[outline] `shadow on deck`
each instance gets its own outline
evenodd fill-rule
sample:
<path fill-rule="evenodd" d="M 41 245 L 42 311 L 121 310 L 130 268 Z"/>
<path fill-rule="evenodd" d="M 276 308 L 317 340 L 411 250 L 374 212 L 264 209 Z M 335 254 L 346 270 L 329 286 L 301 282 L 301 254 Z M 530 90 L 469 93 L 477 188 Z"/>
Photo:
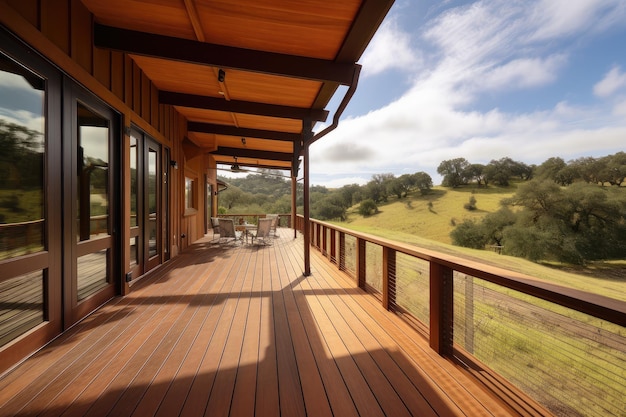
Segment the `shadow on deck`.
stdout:
<path fill-rule="evenodd" d="M 481 389 L 454 364 L 433 352 L 426 341 L 392 313 L 383 311 L 373 297 L 361 291 L 314 250 L 312 254 L 312 276 L 302 276 L 302 237 L 294 239 L 292 230 L 283 229 L 271 246 L 215 245 L 204 239 L 136 284 L 129 296 L 115 298 L 0 380 L 0 415 L 88 416 L 185 416 L 394 416 L 512 415 L 498 399 Z"/>

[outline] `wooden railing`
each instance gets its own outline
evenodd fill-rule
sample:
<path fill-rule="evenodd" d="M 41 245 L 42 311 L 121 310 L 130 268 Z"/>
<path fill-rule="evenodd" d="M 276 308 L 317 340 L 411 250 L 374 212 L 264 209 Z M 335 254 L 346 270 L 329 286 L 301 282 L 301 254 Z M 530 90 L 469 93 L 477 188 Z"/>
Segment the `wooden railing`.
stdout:
<path fill-rule="evenodd" d="M 236 214 L 220 214 L 216 217 L 225 218 L 229 218 L 233 219 L 234 223 L 237 224 L 245 222 L 253 224 L 257 224 L 259 218 L 263 218 L 267 215 L 264 214 L 252 213 L 240 213 Z M 291 214 L 278 214 L 278 227 L 291 227 Z"/>
<path fill-rule="evenodd" d="M 533 415 L 542 414 L 536 410 L 536 401 L 556 414 L 563 412 L 581 412 L 585 415 L 620 415 L 626 406 L 626 302 L 620 300 L 557 285 L 497 267 L 351 230 L 320 221 L 310 220 L 310 244 L 354 279 L 355 284 L 376 296 L 384 308 L 400 314 L 428 338 L 431 348 L 440 354 L 454 359 L 486 385 L 511 403 L 511 407 Z M 296 228 L 303 232 L 304 219 L 297 215 Z"/>

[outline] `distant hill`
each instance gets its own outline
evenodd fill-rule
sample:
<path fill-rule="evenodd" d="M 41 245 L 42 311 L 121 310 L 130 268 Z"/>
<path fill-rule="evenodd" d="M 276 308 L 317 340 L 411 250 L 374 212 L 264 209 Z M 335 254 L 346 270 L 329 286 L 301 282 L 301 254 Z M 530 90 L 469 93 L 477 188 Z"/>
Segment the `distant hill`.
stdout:
<path fill-rule="evenodd" d="M 511 197 L 517 191 L 517 184 L 513 184 L 507 187 L 490 186 L 486 188 L 479 188 L 475 185 L 470 185 L 457 188 L 450 188 L 438 186 L 433 188 L 430 194 L 423 196 L 418 192 L 414 192 L 405 198 L 399 200 L 394 198 L 386 204 L 378 205 L 379 213 L 368 217 L 362 217 L 357 212 L 357 207 L 353 207 L 348 213 L 348 218 L 344 226 L 358 230 L 377 229 L 401 232 L 451 245 L 450 233 L 456 225 L 467 219 L 481 220 L 487 213 L 498 211 L 502 199 Z M 464 208 L 472 195 L 476 200 L 476 210 L 470 211 Z"/>
<path fill-rule="evenodd" d="M 611 297 L 626 301 L 626 293 L 624 289 L 626 269 L 626 261 L 591 262 L 585 267 L 578 267 L 555 264 L 540 264 L 516 257 L 497 254 L 493 251 L 472 249 L 452 245 L 449 235 L 453 228 L 452 219 L 458 224 L 465 219 L 474 219 L 478 221 L 484 216 L 499 209 L 501 200 L 512 196 L 517 191 L 517 183 L 507 187 L 478 188 L 474 185 L 456 188 L 434 187 L 432 194 L 423 196 L 416 192 L 401 200 L 392 199 L 386 204 L 379 205 L 379 213 L 365 218 L 357 213 L 358 205 L 348 211 L 348 219 L 344 222 L 331 221 L 330 223 L 349 229 L 415 245 L 422 248 L 442 252 L 515 271 L 562 285 Z M 463 207 L 472 195 L 476 198 L 476 211 L 468 211 Z M 432 209 L 428 204 L 432 201 Z"/>

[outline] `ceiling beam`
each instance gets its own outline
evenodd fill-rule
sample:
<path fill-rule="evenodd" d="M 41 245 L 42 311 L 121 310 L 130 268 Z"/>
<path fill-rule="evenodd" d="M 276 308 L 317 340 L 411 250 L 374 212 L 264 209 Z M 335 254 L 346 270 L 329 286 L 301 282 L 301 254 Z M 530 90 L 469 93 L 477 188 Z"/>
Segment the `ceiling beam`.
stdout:
<path fill-rule="evenodd" d="M 210 133 L 221 135 L 243 137 L 293 142 L 301 139 L 301 135 L 298 133 L 290 133 L 286 132 L 244 128 L 240 128 L 232 126 L 221 125 L 197 122 L 188 122 L 187 128 L 189 132 Z"/>
<path fill-rule="evenodd" d="M 209 152 L 214 155 L 227 156 L 241 158 L 262 159 L 266 160 L 283 161 L 291 161 L 293 156 L 291 153 L 287 153 L 270 151 L 259 150 L 244 148 L 222 147 L 218 147 L 216 151 Z"/>
<path fill-rule="evenodd" d="M 244 161 L 239 161 L 239 159 L 236 163 L 241 167 L 245 167 L 260 168 L 276 170 L 290 171 L 290 167 L 288 167 L 263 163 L 247 163 Z M 216 160 L 217 165 L 233 165 L 235 162 L 233 161 L 222 161 Z"/>
<path fill-rule="evenodd" d="M 302 120 L 308 118 L 317 121 L 325 122 L 329 113 L 327 110 L 319 109 L 314 109 L 277 105 L 235 100 L 226 100 L 221 98 L 165 91 L 159 91 L 159 103 L 187 107 L 213 110 L 237 113 Z"/>
<path fill-rule="evenodd" d="M 95 23 L 94 28 L 94 43 L 96 47 L 104 48 L 134 54 L 227 68 L 233 68 L 256 72 L 323 82 L 334 82 L 344 85 L 350 85 L 355 63 L 340 63 L 328 60 L 275 53 L 232 47 L 167 36 L 111 27 Z"/>

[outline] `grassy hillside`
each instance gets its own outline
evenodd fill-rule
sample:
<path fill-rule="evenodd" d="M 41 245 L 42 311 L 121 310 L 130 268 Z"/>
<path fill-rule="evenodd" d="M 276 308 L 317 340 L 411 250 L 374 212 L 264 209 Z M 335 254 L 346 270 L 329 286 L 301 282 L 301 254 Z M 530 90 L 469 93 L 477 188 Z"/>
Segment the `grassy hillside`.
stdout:
<path fill-rule="evenodd" d="M 491 187 L 486 189 L 473 186 L 465 188 L 452 189 L 441 187 L 435 187 L 429 195 L 421 196 L 418 191 L 401 200 L 391 199 L 389 203 L 379 206 L 379 214 L 364 218 L 357 213 L 356 207 L 348 213 L 347 226 L 358 230 L 373 229 L 379 229 L 393 231 L 399 231 L 444 243 L 450 244 L 451 240 L 449 235 L 456 225 L 466 219 L 480 220 L 487 213 L 497 211 L 500 207 L 500 201 L 513 195 L 518 187 L 513 185 L 509 187 Z M 476 199 L 477 210 L 469 211 L 463 208 L 472 195 Z"/>
<path fill-rule="evenodd" d="M 476 260 L 533 276 L 540 279 L 626 301 L 626 260 L 619 261 L 591 263 L 585 267 L 572 267 L 558 264 L 542 265 L 519 258 L 497 254 L 491 251 L 469 249 L 451 245 L 449 234 L 454 228 L 453 222 L 457 224 L 466 219 L 474 219 L 479 220 L 488 213 L 498 210 L 501 199 L 511 197 L 516 192 L 516 185 L 504 188 L 492 187 L 487 189 L 471 188 L 450 189 L 441 187 L 435 187 L 432 194 L 425 196 L 415 193 L 402 200 L 392 199 L 386 204 L 379 206 L 379 213 L 365 218 L 359 215 L 356 207 L 349 211 L 347 221 L 333 223 L 355 230 L 413 244 L 417 246 Z M 468 211 L 463 207 L 472 195 L 476 198 L 477 211 Z"/>

